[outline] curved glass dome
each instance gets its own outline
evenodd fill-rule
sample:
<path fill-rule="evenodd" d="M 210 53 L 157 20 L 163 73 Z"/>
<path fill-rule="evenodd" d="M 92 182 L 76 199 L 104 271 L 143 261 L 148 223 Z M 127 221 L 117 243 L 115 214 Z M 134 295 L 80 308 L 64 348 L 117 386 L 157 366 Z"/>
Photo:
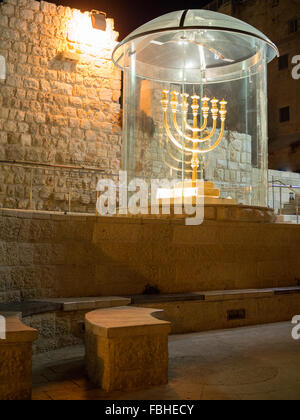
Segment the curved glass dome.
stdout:
<path fill-rule="evenodd" d="M 113 62 L 122 69 L 130 68 L 134 65 L 136 75 L 144 78 L 169 82 L 175 82 L 196 83 L 201 73 L 201 80 L 207 83 L 215 83 L 219 81 L 240 79 L 251 74 L 255 74 L 258 70 L 258 63 L 262 60 L 269 62 L 279 53 L 277 47 L 261 32 L 246 23 L 232 17 L 206 10 L 184 10 L 170 13 L 153 20 L 134 31 L 117 46 L 113 53 Z"/>

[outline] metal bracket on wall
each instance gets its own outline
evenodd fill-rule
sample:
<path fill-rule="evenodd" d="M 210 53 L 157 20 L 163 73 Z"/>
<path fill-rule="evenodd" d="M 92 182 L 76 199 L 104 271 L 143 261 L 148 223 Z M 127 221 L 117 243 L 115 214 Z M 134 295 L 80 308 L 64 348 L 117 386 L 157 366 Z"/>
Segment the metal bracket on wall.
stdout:
<path fill-rule="evenodd" d="M 59 60 L 67 62 L 71 62 L 76 63 L 80 61 L 80 55 L 72 52 L 67 51 L 63 51 L 59 53 L 56 58 Z"/>

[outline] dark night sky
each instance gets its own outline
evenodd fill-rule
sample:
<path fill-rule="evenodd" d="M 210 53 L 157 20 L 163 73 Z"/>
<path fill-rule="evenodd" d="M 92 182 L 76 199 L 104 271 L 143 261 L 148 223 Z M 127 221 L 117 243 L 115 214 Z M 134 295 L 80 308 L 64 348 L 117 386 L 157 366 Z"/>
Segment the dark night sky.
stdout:
<path fill-rule="evenodd" d="M 50 2 L 89 11 L 93 9 L 100 10 L 106 12 L 108 16 L 115 19 L 115 27 L 120 33 L 119 41 L 132 31 L 141 25 L 163 14 L 170 12 L 189 8 L 194 9 L 199 9 L 211 1 L 207 0 L 189 1 L 162 0 L 158 1 L 152 0 L 129 0 L 125 1 L 119 0 L 58 0 L 54 1 L 48 0 Z"/>

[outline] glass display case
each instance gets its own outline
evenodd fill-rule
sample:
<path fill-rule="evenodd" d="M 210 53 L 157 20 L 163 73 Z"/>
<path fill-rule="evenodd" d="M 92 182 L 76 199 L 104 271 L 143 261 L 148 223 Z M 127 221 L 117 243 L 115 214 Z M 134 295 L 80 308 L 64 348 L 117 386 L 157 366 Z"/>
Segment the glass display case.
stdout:
<path fill-rule="evenodd" d="M 170 13 L 146 24 L 135 31 L 117 46 L 113 54 L 113 62 L 124 71 L 123 169 L 127 171 L 129 180 L 140 177 L 150 183 L 152 179 L 176 179 L 184 186 L 189 186 L 199 180 L 205 180 L 205 197 L 231 204 L 241 204 L 259 206 L 267 206 L 268 137 L 267 132 L 267 65 L 278 53 L 276 46 L 263 34 L 250 25 L 228 16 L 205 10 L 189 10 Z"/>

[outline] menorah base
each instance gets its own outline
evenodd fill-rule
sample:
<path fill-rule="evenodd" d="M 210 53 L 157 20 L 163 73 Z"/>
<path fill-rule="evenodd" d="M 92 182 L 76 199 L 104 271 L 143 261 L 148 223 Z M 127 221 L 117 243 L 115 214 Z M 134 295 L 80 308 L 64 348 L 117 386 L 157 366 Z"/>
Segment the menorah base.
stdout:
<path fill-rule="evenodd" d="M 229 198 L 218 198 L 204 197 L 204 204 L 205 206 L 212 205 L 237 205 L 237 204 L 236 200 Z"/>
<path fill-rule="evenodd" d="M 203 197 L 203 200 L 200 201 L 201 204 L 202 202 L 204 206 L 208 206 L 212 205 L 214 206 L 221 205 L 219 206 L 224 205 L 228 206 L 228 205 L 232 206 L 237 205 L 237 204 L 236 200 L 229 198 L 227 199 L 219 198 Z M 172 198 L 170 199 L 169 199 L 171 207 L 172 206 L 178 206 L 182 205 L 182 199 L 177 199 Z M 188 202 L 186 199 L 186 204 L 191 204 L 194 206 L 197 204 L 196 197 L 192 197 L 192 200 L 190 197 Z M 162 206 L 163 205 L 165 200 L 159 200 L 159 204 Z"/>
<path fill-rule="evenodd" d="M 200 183 L 196 187 L 193 181 L 186 181 L 184 182 L 179 182 L 174 189 L 158 189 L 158 196 L 159 202 L 162 206 L 166 200 L 171 203 L 170 204 L 174 206 L 182 204 L 182 202 L 191 203 L 196 206 L 197 202 L 197 197 L 200 198 L 200 202 L 203 202 L 204 205 L 236 205 L 236 200 L 229 198 L 220 198 L 220 190 L 216 188 L 213 182 L 206 182 Z"/>
<path fill-rule="evenodd" d="M 209 182 L 205 181 L 200 183 L 198 190 L 198 195 L 205 198 L 208 197 L 218 199 L 220 198 L 220 190 L 216 188 L 213 182 Z M 192 191 L 196 189 L 195 188 L 193 181 L 186 181 L 183 183 L 181 182 L 177 184 L 176 189 L 181 190 L 183 190 L 184 194 L 184 196 L 191 196 L 195 195 L 196 191 Z M 189 192 L 193 192 L 190 195 Z"/>

